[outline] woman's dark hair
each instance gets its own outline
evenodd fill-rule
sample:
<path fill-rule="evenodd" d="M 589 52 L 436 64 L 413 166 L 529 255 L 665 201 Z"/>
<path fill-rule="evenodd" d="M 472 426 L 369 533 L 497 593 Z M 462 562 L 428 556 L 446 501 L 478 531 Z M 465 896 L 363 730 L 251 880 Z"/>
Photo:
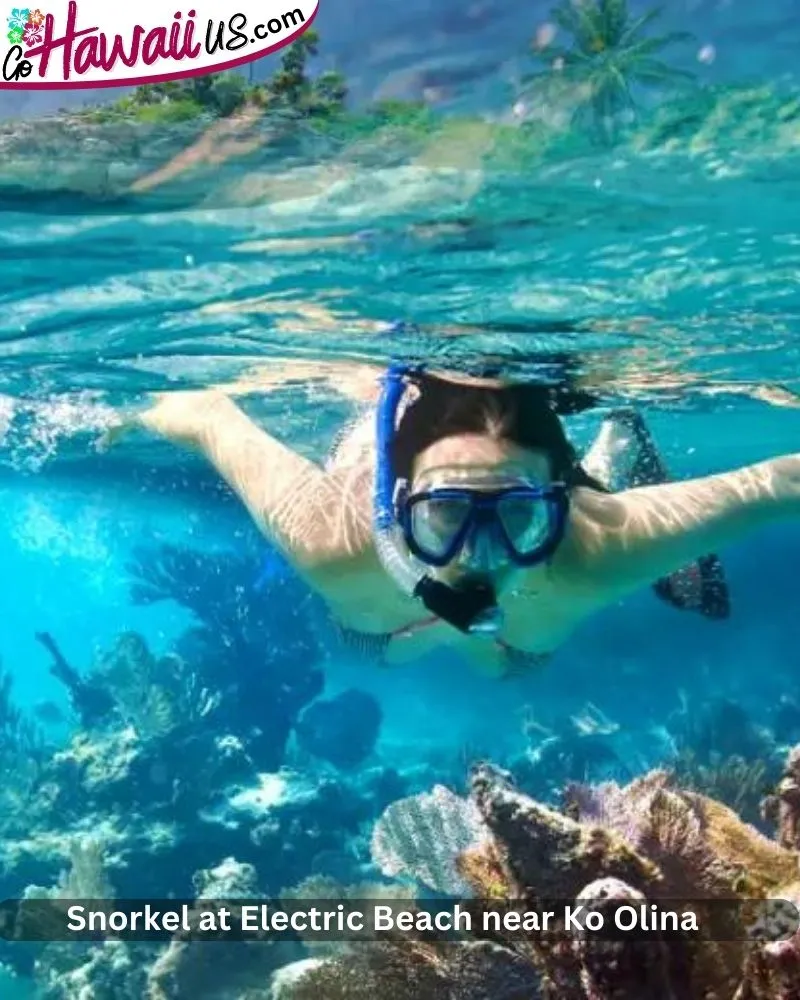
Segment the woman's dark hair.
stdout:
<path fill-rule="evenodd" d="M 596 401 L 590 394 L 565 386 L 550 386 L 538 384 L 512 384 L 480 385 L 451 381 L 422 372 L 414 375 L 412 380 L 419 390 L 418 398 L 407 407 L 400 421 L 393 441 L 393 463 L 397 477 L 410 480 L 415 459 L 426 447 L 447 436 L 463 433 L 490 433 L 524 447 L 545 452 L 550 459 L 554 479 L 566 481 L 570 486 L 582 485 L 604 491 L 604 487 L 585 472 L 581 466 L 574 448 L 567 438 L 559 415 L 578 412 L 590 408 Z"/>

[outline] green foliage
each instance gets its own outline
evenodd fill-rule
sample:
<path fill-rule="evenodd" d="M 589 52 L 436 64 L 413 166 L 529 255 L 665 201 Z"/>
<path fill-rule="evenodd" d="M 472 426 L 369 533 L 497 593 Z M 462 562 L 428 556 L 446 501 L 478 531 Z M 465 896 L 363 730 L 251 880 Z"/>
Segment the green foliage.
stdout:
<path fill-rule="evenodd" d="M 244 103 L 249 88 L 243 77 L 235 73 L 225 72 L 154 84 L 143 85 L 136 88 L 130 99 L 124 99 L 124 110 L 132 109 L 137 119 L 147 121 L 176 121 L 207 113 L 223 117 L 231 114 Z M 162 109 L 151 114 L 147 109 Z"/>
<path fill-rule="evenodd" d="M 348 95 L 345 77 L 337 71 L 328 71 L 313 79 L 307 75 L 307 60 L 318 53 L 319 37 L 316 31 L 310 29 L 284 51 L 280 66 L 270 79 L 262 83 L 250 85 L 242 74 L 230 71 L 153 84 L 139 85 L 130 97 L 124 98 L 105 111 L 105 119 L 125 116 L 148 122 L 170 122 L 187 120 L 205 114 L 226 118 L 248 103 L 269 109 L 306 116 L 329 116 L 342 110 Z"/>
<path fill-rule="evenodd" d="M 306 75 L 306 66 L 308 57 L 318 55 L 319 34 L 312 29 L 305 32 L 298 40 L 285 50 L 281 61 L 281 65 L 266 86 L 274 100 L 291 108 L 300 108 L 312 97 L 313 85 Z"/>
<path fill-rule="evenodd" d="M 239 73 L 230 71 L 140 86 L 113 104 L 88 109 L 80 116 L 97 124 L 126 120 L 157 124 L 190 121 L 204 117 L 225 118 L 246 106 L 254 106 L 288 120 L 299 119 L 313 121 L 315 130 L 322 132 L 334 131 L 339 138 L 369 135 L 387 130 L 391 136 L 397 131 L 410 137 L 429 134 L 436 126 L 435 116 L 422 101 L 384 100 L 358 114 L 347 114 L 346 109 L 348 88 L 345 76 L 340 71 L 328 70 L 312 78 L 308 72 L 308 60 L 318 54 L 320 41 L 318 33 L 310 28 L 283 52 L 280 64 L 271 77 L 263 82 L 252 83 Z"/>
<path fill-rule="evenodd" d="M 344 75 L 338 71 L 327 71 L 314 80 L 313 93 L 313 99 L 319 113 L 327 113 L 337 110 L 343 106 L 347 96 L 348 90 Z"/>
<path fill-rule="evenodd" d="M 647 32 L 660 14 L 660 9 L 653 9 L 637 18 L 630 16 L 627 0 L 562 0 L 551 12 L 552 21 L 570 41 L 569 45 L 546 44 L 537 53 L 537 58 L 547 63 L 547 69 L 527 76 L 524 81 L 529 85 L 552 84 L 556 78 L 568 86 L 577 105 L 574 120 L 579 124 L 589 126 L 600 140 L 607 142 L 615 139 L 621 113 L 628 112 L 635 116 L 637 109 L 634 92 L 637 87 L 670 86 L 693 79 L 692 74 L 673 68 L 658 58 L 663 50 L 676 43 L 692 41 L 692 35 L 685 32 L 674 32 L 650 37 Z"/>
<path fill-rule="evenodd" d="M 431 123 L 432 115 L 428 106 L 423 101 L 406 101 L 394 99 L 387 99 L 375 103 L 370 110 L 370 114 L 379 123 L 406 126 L 427 127 Z"/>
<path fill-rule="evenodd" d="M 190 99 L 182 99 L 151 105 L 144 105 L 136 108 L 133 117 L 138 121 L 154 124 L 171 123 L 192 120 L 203 112 L 203 107 Z"/>

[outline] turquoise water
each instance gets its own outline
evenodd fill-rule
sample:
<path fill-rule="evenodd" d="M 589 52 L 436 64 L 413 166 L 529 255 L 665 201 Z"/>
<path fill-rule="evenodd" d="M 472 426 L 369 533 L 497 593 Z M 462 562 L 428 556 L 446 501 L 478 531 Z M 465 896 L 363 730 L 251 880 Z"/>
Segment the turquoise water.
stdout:
<path fill-rule="evenodd" d="M 167 608 L 131 609 L 121 571 L 128 547 L 148 535 L 226 547 L 246 524 L 198 461 L 161 443 L 134 438 L 103 459 L 93 445 L 117 408 L 139 405 L 150 391 L 232 384 L 279 362 L 308 363 L 289 388 L 241 397 L 272 434 L 322 460 L 341 426 L 356 410 L 313 371 L 315 362 L 421 357 L 456 366 L 477 354 L 492 355 L 516 375 L 550 373 L 535 358 L 564 351 L 602 388 L 608 404 L 632 399 L 642 406 L 676 478 L 718 471 L 795 449 L 798 434 L 796 318 L 798 261 L 795 153 L 729 149 L 722 139 L 708 151 L 638 154 L 630 149 L 542 165 L 528 173 L 405 163 L 368 170 L 363 149 L 320 167 L 266 161 L 228 167 L 241 189 L 207 178 L 191 198 L 213 206 L 151 211 L 146 197 L 107 207 L 41 199 L 34 211 L 8 210 L 3 233 L 2 352 L 4 562 L 20 582 L 2 642 L 4 662 L 19 675 L 19 690 L 40 697 L 46 658 L 30 638 L 38 627 L 65 632 L 76 655 L 124 626 L 140 626 L 166 642 L 179 625 Z M 761 590 L 746 571 L 733 585 L 737 612 L 732 623 L 703 627 L 645 601 L 642 614 L 669 630 L 669 642 L 701 643 L 698 658 L 720 660 L 734 632 L 780 631 L 780 589 L 767 623 L 757 611 Z M 635 614 L 610 614 L 595 625 L 610 650 L 598 673 L 614 672 L 617 658 L 635 661 L 646 679 L 648 661 L 670 655 Z M 603 410 L 571 423 L 578 442 L 588 442 Z M 758 538 L 731 555 L 733 561 L 759 558 L 770 540 Z M 792 576 L 783 537 L 774 572 Z M 565 663 L 585 658 L 580 640 L 564 653 Z M 385 333 L 397 318 L 421 329 Z"/>
<path fill-rule="evenodd" d="M 503 156 L 486 130 L 440 128 L 413 149 L 312 135 L 291 157 L 266 148 L 178 177 L 149 194 L 120 193 L 104 200 L 71 191 L 34 196 L 8 190 L 0 242 L 0 559 L 3 572 L 0 661 L 13 676 L 16 702 L 39 719 L 48 741 L 64 746 L 78 727 L 36 632 L 49 632 L 81 673 L 124 631 L 137 630 L 157 655 L 167 654 L 196 619 L 174 599 L 143 605 L 132 600 L 130 564 L 138 548 L 170 544 L 231 560 L 267 550 L 236 502 L 197 458 L 139 435 L 105 453 L 96 444 L 118 410 L 142 405 L 150 392 L 213 386 L 227 387 L 270 432 L 320 462 L 358 406 L 338 391 L 334 364 L 414 358 L 453 368 L 488 355 L 509 375 L 548 379 L 547 355 L 567 355 L 602 396 L 600 409 L 569 422 L 577 443 L 587 445 L 607 406 L 631 401 L 642 409 L 674 478 L 706 475 L 798 449 L 800 230 L 796 98 L 792 85 L 768 82 L 740 107 L 732 97 L 701 113 L 688 134 L 644 129 L 612 151 L 562 148 L 521 161 Z M 384 716 L 374 752 L 361 764 L 450 778 L 476 753 L 502 758 L 521 750 L 526 717 L 556 729 L 591 702 L 619 727 L 618 757 L 633 770 L 668 762 L 668 713 L 728 697 L 761 725 L 781 698 L 797 694 L 796 612 L 800 530 L 784 526 L 763 532 L 723 554 L 734 606 L 731 620 L 716 623 L 663 606 L 645 591 L 589 621 L 558 653 L 552 670 L 500 684 L 467 674 L 462 664 L 440 656 L 388 673 L 337 655 L 324 660 L 326 698 L 355 687 L 375 698 Z M 286 618 L 267 615 L 261 641 L 271 664 L 288 655 Z M 292 384 L 267 392 L 263 384 L 283 365 L 294 365 Z M 222 837 L 204 861 L 217 864 L 228 849 Z M 40 710 L 52 702 L 65 716 L 55 721 Z M 240 665 L 233 656 L 224 668 L 233 683 Z M 52 857 L 35 874 L 53 874 Z M 187 892 L 185 881 L 161 892 Z M 131 790 L 132 808 L 148 811 Z"/>

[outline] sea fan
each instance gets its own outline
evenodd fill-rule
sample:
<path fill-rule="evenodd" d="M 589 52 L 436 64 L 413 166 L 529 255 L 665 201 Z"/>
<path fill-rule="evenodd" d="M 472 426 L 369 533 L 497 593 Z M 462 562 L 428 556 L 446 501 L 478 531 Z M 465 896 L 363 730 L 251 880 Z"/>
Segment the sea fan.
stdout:
<path fill-rule="evenodd" d="M 489 839 L 489 834 L 473 802 L 459 797 L 438 784 L 431 792 L 399 800 L 388 807 L 376 824 L 372 839 L 372 859 L 385 877 L 411 877 L 439 894 L 466 899 L 473 893 L 457 870 L 456 862 L 459 855 Z"/>
<path fill-rule="evenodd" d="M 564 794 L 565 804 L 568 811 L 584 824 L 600 826 L 614 831 L 630 846 L 635 849 L 641 835 L 643 818 L 639 809 L 640 803 L 628 794 L 627 789 L 614 782 L 604 782 L 597 785 L 574 783 L 567 786 Z"/>

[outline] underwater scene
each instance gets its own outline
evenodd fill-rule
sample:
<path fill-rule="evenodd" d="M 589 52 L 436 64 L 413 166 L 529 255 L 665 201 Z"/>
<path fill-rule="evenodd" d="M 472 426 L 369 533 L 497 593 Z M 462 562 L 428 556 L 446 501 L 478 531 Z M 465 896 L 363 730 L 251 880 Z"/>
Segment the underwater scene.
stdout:
<path fill-rule="evenodd" d="M 104 92 L 0 92 L 0 901 L 0 999 L 34 1000 L 796 1000 L 800 995 L 800 376 L 800 14 L 794 0 L 671 0 L 659 11 L 638 0 L 375 4 L 325 0 L 314 23 L 290 46 L 240 70 Z M 124 913 L 145 905 L 198 915 L 207 903 L 304 915 L 284 928 L 173 927 L 156 934 L 65 930 L 68 909 Z M 368 914 L 364 933 L 334 922 L 352 911 Z M 312 908 L 336 915 L 321 934 L 308 918 Z M 431 920 L 458 907 L 461 925 Z"/>

